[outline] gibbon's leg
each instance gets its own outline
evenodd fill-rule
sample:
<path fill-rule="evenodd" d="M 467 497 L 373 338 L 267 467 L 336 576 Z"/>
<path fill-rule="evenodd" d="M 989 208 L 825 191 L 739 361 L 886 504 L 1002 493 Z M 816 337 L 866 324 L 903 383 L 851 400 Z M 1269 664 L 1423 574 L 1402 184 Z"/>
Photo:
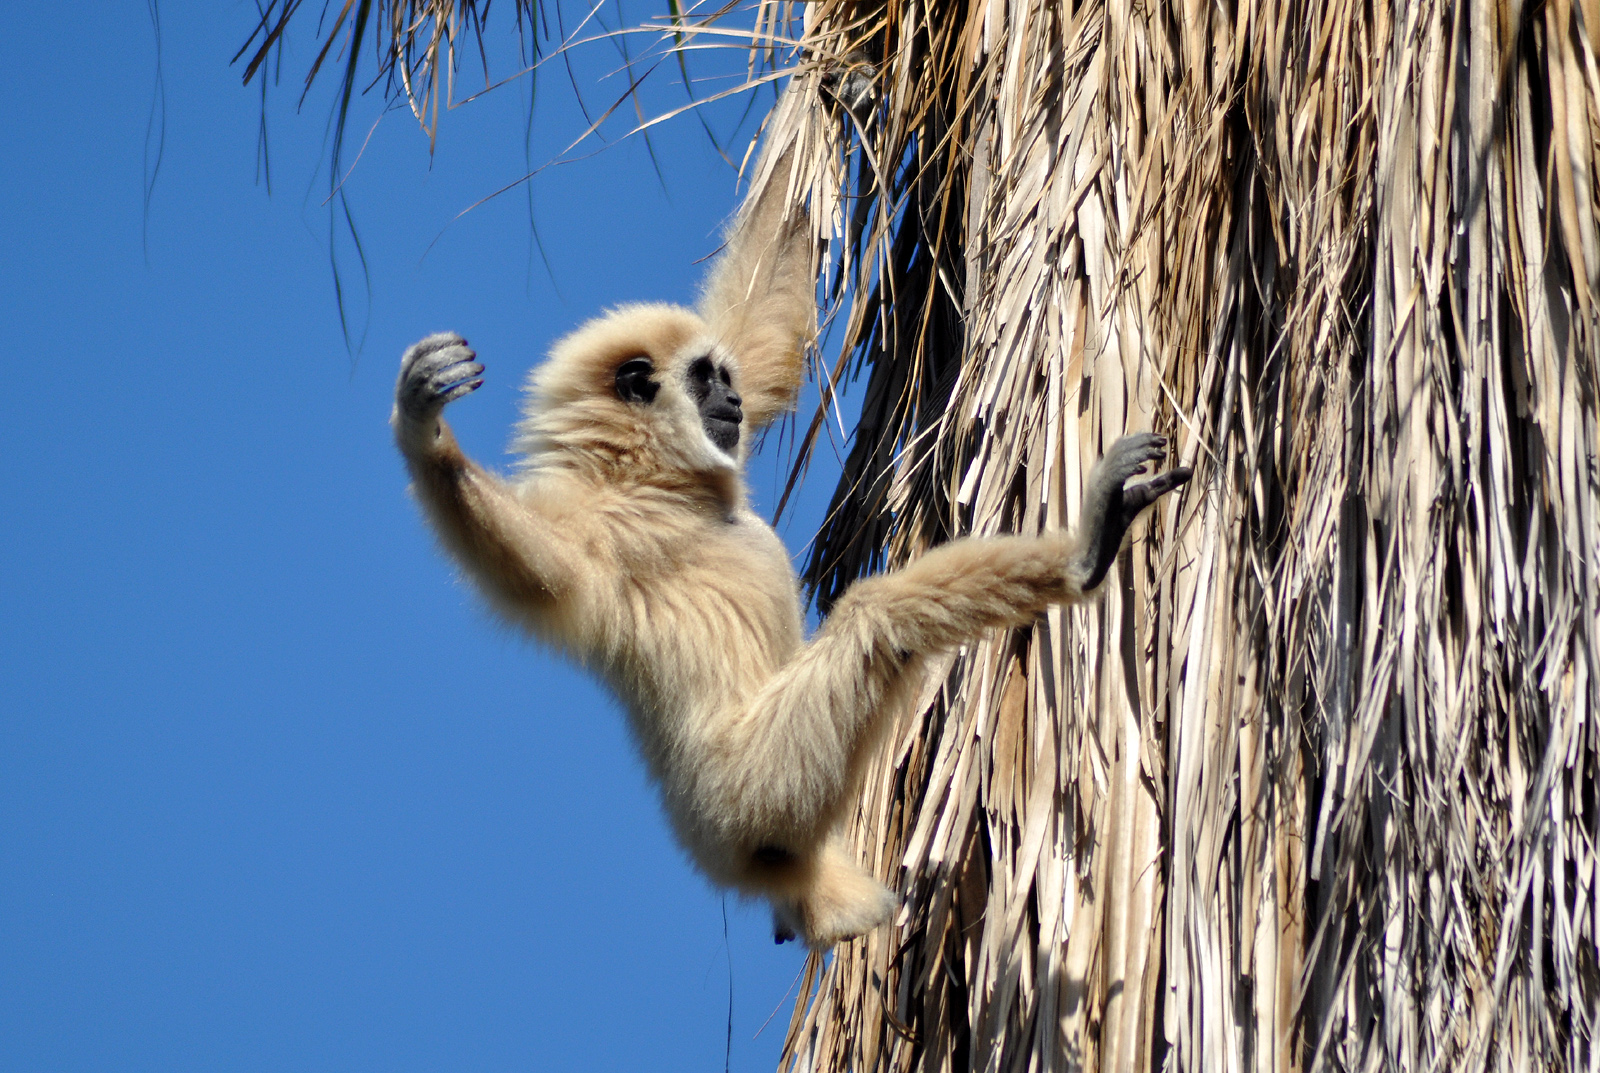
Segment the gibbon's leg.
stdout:
<path fill-rule="evenodd" d="M 464 455 L 442 415 L 443 407 L 481 387 L 483 367 L 461 336 L 447 332 L 432 335 L 409 348 L 402 358 L 392 425 L 414 482 L 415 494 L 444 543 L 489 595 L 500 597 L 519 607 L 537 606 L 551 599 L 572 575 L 571 552 L 560 544 L 553 528 L 537 515 L 527 496 L 518 493 Z"/>
<path fill-rule="evenodd" d="M 1149 433 L 1120 438 L 1091 473 L 1077 536 L 970 538 L 934 549 L 900 571 L 864 579 L 847 590 L 814 640 L 763 689 L 749 709 L 730 725 L 720 752 L 737 764 L 724 788 L 732 790 L 729 812 L 758 825 L 744 837 L 757 843 L 756 864 L 771 863 L 776 936 L 793 927 L 815 945 L 825 945 L 886 919 L 893 906 L 884 889 L 841 856 L 826 838 L 842 817 L 866 761 L 903 695 L 907 670 L 916 658 L 978 639 L 991 629 L 1025 625 L 1051 605 L 1083 597 L 1102 580 L 1133 518 L 1163 493 L 1188 481 L 1191 471 L 1180 468 L 1129 488 L 1124 482 L 1162 454 L 1166 439 Z M 801 859 L 791 868 L 778 857 L 788 850 Z"/>
<path fill-rule="evenodd" d="M 841 598 L 812 642 L 777 674 L 728 732 L 731 739 L 718 752 L 734 764 L 726 813 L 753 825 L 736 841 L 754 849 L 753 879 L 774 904 L 775 939 L 792 931 L 819 950 L 887 922 L 895 907 L 894 895 L 845 856 L 830 836 L 852 805 L 865 765 L 885 732 L 907 702 L 911 675 L 922 655 L 952 648 L 994 628 L 1029 623 L 1044 609 L 1073 595 L 1067 579 L 1070 542 L 1056 535 L 965 539 L 934 549 L 900 571 L 858 581 Z"/>
<path fill-rule="evenodd" d="M 787 868 L 774 870 L 766 893 L 772 905 L 774 941 L 780 944 L 798 936 L 815 949 L 826 950 L 843 941 L 860 936 L 889 921 L 901 901 L 894 893 L 854 862 L 839 832 L 834 832 L 812 853 L 796 857 Z"/>

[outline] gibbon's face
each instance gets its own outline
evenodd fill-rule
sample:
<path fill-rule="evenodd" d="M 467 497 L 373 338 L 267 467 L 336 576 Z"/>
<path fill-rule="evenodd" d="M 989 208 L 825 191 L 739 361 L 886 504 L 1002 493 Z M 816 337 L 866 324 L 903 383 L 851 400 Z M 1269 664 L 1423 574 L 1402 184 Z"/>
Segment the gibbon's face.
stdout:
<path fill-rule="evenodd" d="M 732 375 L 727 363 L 716 361 L 710 353 L 691 359 L 683 373 L 683 389 L 695 405 L 705 435 L 718 449 L 731 456 L 738 444 L 743 416 L 741 399 L 732 386 Z M 636 356 L 622 363 L 615 374 L 615 392 L 620 401 L 646 407 L 655 405 L 660 386 L 654 362 L 647 356 Z"/>
<path fill-rule="evenodd" d="M 561 459 L 598 466 L 618 478 L 646 476 L 652 471 L 705 473 L 739 469 L 742 464 L 743 402 L 737 389 L 740 375 L 736 357 L 720 345 L 703 320 L 690 310 L 663 303 L 622 306 L 590 321 L 553 345 L 549 359 L 535 371 L 530 382 L 530 403 L 520 427 L 516 449 L 534 464 L 559 464 Z"/>

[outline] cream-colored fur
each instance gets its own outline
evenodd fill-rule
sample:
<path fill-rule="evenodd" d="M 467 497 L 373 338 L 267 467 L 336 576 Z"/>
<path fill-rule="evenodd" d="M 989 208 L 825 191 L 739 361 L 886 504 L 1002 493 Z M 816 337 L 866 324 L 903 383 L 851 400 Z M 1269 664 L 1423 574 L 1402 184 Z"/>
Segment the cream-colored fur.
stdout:
<path fill-rule="evenodd" d="M 793 403 L 815 314 L 809 231 L 777 207 L 758 205 L 738 223 L 697 311 L 666 305 L 624 306 L 562 339 L 533 378 L 517 445 L 525 460 L 514 478 L 496 477 L 465 457 L 437 410 L 473 385 L 451 390 L 423 417 L 398 405 L 394 425 L 420 503 L 447 548 L 502 615 L 596 672 L 619 696 L 678 838 L 712 882 L 771 901 L 778 925 L 822 949 L 888 921 L 897 902 L 889 890 L 850 860 L 836 833 L 854 804 L 865 764 L 907 700 L 925 656 L 1034 619 L 1046 606 L 1082 595 L 1081 573 L 1068 568 L 1074 550 L 1062 535 L 959 540 L 930 552 L 904 570 L 864 580 L 848 591 L 809 644 L 789 554 L 775 533 L 747 504 L 741 464 L 752 435 Z M 688 364 L 707 353 L 731 367 L 746 419 L 737 449 L 724 453 L 709 440 L 683 381 Z M 660 391 L 648 406 L 621 400 L 615 387 L 618 366 L 641 354 L 652 359 Z M 459 346 L 463 364 L 473 356 L 457 336 L 435 336 L 412 350 Z"/>

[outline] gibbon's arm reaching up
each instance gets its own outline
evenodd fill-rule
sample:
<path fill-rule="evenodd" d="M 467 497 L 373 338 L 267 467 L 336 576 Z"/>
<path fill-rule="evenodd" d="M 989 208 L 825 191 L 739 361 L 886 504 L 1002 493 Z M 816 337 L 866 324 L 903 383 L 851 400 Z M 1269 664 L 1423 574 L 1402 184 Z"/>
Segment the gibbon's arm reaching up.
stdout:
<path fill-rule="evenodd" d="M 804 209 L 794 146 L 768 146 L 752 172 L 752 186 L 761 192 L 743 209 L 730 232 L 725 252 L 712 269 L 702 289 L 698 310 L 715 334 L 740 341 L 738 360 L 747 434 L 756 433 L 792 406 L 803 377 L 805 350 L 816 330 L 816 240 L 811 221 Z M 785 118 L 784 110 L 817 107 L 803 93 L 785 92 L 768 127 L 792 131 L 801 127 Z"/>
<path fill-rule="evenodd" d="M 517 491 L 465 456 L 442 415 L 443 406 L 481 387 L 483 368 L 458 334 L 448 332 L 432 335 L 409 348 L 403 357 L 392 424 L 418 498 L 444 545 L 478 578 L 495 580 L 485 593 L 497 602 L 523 609 L 541 605 L 570 590 L 576 550 L 565 545 L 548 519 L 540 517 L 534 503 L 518 496 Z"/>
<path fill-rule="evenodd" d="M 559 342 L 533 378 L 516 445 L 526 460 L 514 478 L 497 478 L 463 456 L 441 415 L 444 407 L 481 386 L 483 367 L 459 335 L 433 334 L 403 356 L 392 423 L 418 499 L 445 547 L 501 612 L 596 672 L 620 700 L 678 839 L 712 882 L 770 900 L 779 939 L 797 934 L 821 949 L 885 923 L 896 905 L 893 893 L 851 860 L 836 833 L 855 800 L 866 763 L 919 684 L 924 657 L 979 639 L 993 629 L 1026 625 L 1049 606 L 1085 597 L 1103 580 L 1135 515 L 1191 475 L 1179 468 L 1130 487 L 1126 482 L 1164 454 L 1165 439 L 1148 433 L 1123 436 L 1091 471 L 1077 533 L 958 540 L 931 551 L 901 571 L 863 580 L 847 591 L 809 644 L 790 556 L 775 533 L 747 504 L 741 471 L 750 434 L 791 406 L 815 322 L 811 225 L 791 196 L 789 149 L 769 147 L 756 172 L 763 193 L 735 224 L 696 311 L 665 305 L 625 306 L 590 322 Z M 791 87 L 780 107 L 805 103 Z"/>
<path fill-rule="evenodd" d="M 792 406 L 804 373 L 804 350 L 815 330 L 815 279 L 811 272 L 812 233 L 805 220 L 784 219 L 774 204 L 782 184 L 775 182 L 742 225 L 773 236 L 768 243 L 754 248 L 734 248 L 713 270 L 700 303 L 700 312 L 717 335 L 740 340 L 739 363 L 746 421 L 754 434 Z M 772 295 L 785 295 L 788 301 L 772 302 Z"/>

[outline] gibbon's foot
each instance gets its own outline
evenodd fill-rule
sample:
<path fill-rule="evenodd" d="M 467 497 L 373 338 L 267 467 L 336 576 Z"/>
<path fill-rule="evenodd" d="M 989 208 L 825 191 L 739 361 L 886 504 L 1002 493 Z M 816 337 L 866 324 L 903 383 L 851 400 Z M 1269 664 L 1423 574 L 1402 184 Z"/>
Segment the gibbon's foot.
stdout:
<path fill-rule="evenodd" d="M 773 923 L 773 941 L 777 946 L 796 940 L 800 929 L 796 916 L 796 907 L 774 899 L 772 903 Z"/>
<path fill-rule="evenodd" d="M 1153 433 L 1137 433 L 1118 438 L 1089 474 L 1080 524 L 1081 550 L 1075 569 L 1082 579 L 1081 589 L 1086 592 L 1100 585 L 1119 551 L 1123 537 L 1136 516 L 1163 494 L 1186 483 L 1193 474 L 1188 467 L 1178 467 L 1142 483 L 1125 486 L 1129 478 L 1146 472 L 1146 464 L 1162 458 L 1167 444 L 1166 437 Z"/>
<path fill-rule="evenodd" d="M 422 422 L 437 417 L 445 406 L 482 386 L 484 367 L 462 337 L 453 332 L 443 332 L 429 336 L 409 348 L 403 356 L 396 392 L 396 407 L 407 420 Z"/>

